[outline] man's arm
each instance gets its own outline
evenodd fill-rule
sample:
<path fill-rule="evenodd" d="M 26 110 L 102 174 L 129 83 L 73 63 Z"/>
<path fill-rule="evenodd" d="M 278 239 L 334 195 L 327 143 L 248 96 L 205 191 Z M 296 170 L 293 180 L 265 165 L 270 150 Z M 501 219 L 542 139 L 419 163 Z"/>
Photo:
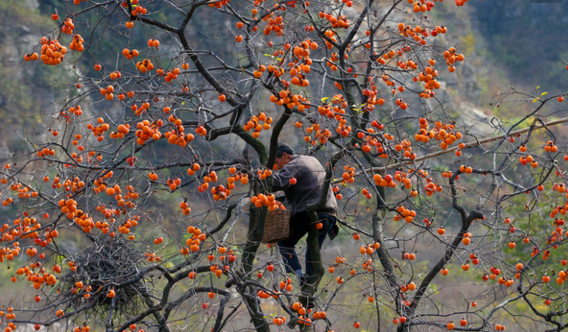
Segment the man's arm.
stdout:
<path fill-rule="evenodd" d="M 290 181 L 293 177 L 294 178 L 295 169 L 296 168 L 291 165 L 286 165 L 281 171 L 277 173 L 275 171 L 272 175 L 273 183 L 273 190 L 282 190 L 290 186 Z"/>

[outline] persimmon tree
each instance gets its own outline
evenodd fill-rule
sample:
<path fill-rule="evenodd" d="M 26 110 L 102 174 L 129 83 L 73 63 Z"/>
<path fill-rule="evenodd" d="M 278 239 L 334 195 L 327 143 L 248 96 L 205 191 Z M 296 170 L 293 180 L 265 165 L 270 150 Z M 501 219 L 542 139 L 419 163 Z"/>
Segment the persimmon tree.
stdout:
<path fill-rule="evenodd" d="M 2 298 L 2 323 L 8 332 L 25 323 L 76 331 L 273 330 L 340 331 L 352 329 L 487 331 L 506 328 L 559 331 L 566 328 L 566 263 L 564 216 L 568 208 L 564 167 L 567 150 L 553 128 L 566 119 L 548 119 L 564 97 L 514 92 L 498 95 L 500 107 L 526 102 L 526 113 L 515 119 L 491 119 L 483 131 L 464 126 L 459 111 L 447 113 L 448 99 L 439 97 L 446 76 L 458 75 L 464 57 L 446 36 L 447 27 L 434 24 L 431 15 L 441 5 L 457 10 L 468 1 L 280 1 L 92 1 L 63 2 L 52 17 L 59 24 L 23 57 L 37 71 L 48 65 L 64 66 L 77 80 L 57 101 L 61 106 L 43 136 L 28 137 L 30 154 L 5 161 L 0 182 L 6 217 L 1 228 L 0 261 L 13 272 L 12 281 L 24 286 L 22 299 Z M 270 188 L 277 142 L 292 143 L 299 153 L 315 155 L 327 169 L 327 181 L 340 203 L 340 253 L 330 258 L 313 245 L 314 273 L 302 287 L 287 274 L 272 245 L 261 244 L 266 212 L 284 208 Z M 318 231 L 315 217 L 306 241 L 316 244 Z"/>

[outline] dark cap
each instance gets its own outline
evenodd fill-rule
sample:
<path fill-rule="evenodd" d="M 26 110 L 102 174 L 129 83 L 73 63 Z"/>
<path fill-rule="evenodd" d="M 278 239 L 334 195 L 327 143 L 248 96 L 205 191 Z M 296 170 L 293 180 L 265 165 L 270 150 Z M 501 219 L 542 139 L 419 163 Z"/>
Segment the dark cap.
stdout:
<path fill-rule="evenodd" d="M 295 154 L 295 152 L 293 148 L 289 145 L 284 143 L 279 143 L 276 152 L 276 157 L 279 158 L 281 157 L 283 153 L 286 153 L 291 156 Z"/>

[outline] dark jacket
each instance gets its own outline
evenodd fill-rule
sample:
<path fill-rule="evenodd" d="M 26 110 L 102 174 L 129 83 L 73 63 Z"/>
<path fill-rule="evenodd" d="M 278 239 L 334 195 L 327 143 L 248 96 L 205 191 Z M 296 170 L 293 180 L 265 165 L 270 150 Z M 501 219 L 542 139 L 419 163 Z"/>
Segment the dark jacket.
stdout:
<path fill-rule="evenodd" d="M 274 190 L 284 190 L 287 199 L 291 210 L 291 217 L 300 212 L 305 211 L 308 205 L 319 202 L 325 180 L 326 172 L 318 160 L 314 157 L 301 155 L 294 155 L 291 161 L 287 164 L 277 173 L 272 173 Z M 337 209 L 337 202 L 331 188 L 328 191 L 325 208 L 317 210 L 316 212 L 335 216 Z M 293 185 L 290 184 L 290 178 L 295 178 L 298 182 Z"/>

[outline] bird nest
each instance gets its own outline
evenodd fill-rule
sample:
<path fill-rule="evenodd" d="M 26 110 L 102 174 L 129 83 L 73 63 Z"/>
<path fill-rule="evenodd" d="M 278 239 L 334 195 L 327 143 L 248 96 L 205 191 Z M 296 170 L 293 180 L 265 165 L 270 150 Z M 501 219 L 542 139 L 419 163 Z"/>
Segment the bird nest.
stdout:
<path fill-rule="evenodd" d="M 121 237 L 112 238 L 108 236 L 101 236 L 93 241 L 92 245 L 80 251 L 73 262 L 76 269 L 65 275 L 62 281 L 62 294 L 65 299 L 72 299 L 70 305 L 76 308 L 87 306 L 93 311 L 107 311 L 111 305 L 113 310 L 123 313 L 133 312 L 138 308 L 143 307 L 140 302 L 143 295 L 148 293 L 144 277 L 140 275 L 140 271 L 147 261 L 141 251 L 137 249 L 134 242 L 128 241 Z M 114 296 L 109 298 L 109 292 L 114 290 Z M 78 283 L 83 283 L 82 288 L 78 288 Z"/>

